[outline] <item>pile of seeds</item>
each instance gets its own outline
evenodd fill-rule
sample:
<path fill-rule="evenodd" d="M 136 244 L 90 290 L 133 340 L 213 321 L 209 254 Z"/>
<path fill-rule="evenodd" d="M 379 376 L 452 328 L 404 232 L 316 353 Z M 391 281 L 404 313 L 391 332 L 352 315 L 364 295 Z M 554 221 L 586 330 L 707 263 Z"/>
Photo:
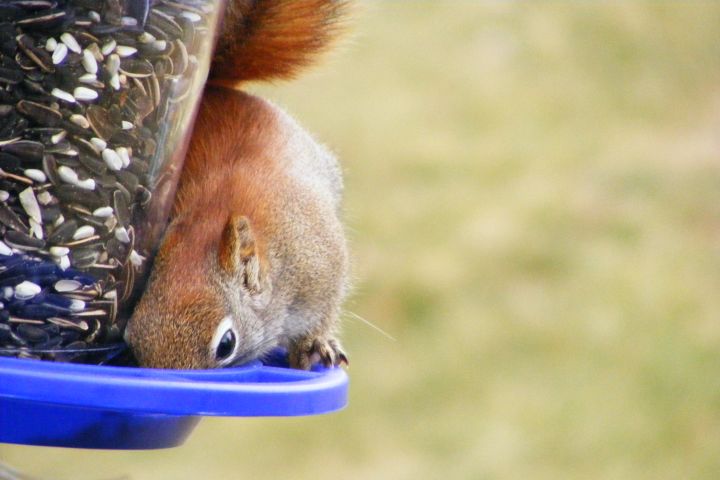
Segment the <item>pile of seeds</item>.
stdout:
<path fill-rule="evenodd" d="M 144 261 L 150 252 L 142 221 L 158 217 L 156 203 L 166 209 L 168 200 L 152 197 L 163 177 L 178 175 L 172 151 L 189 122 L 189 94 L 200 81 L 198 58 L 207 48 L 212 9 L 210 0 L 6 0 L 0 4 L 0 354 L 36 358 L 62 358 L 62 353 L 38 353 L 42 350 L 76 350 L 120 340 L 125 319 L 122 311 L 137 282 L 145 274 Z"/>

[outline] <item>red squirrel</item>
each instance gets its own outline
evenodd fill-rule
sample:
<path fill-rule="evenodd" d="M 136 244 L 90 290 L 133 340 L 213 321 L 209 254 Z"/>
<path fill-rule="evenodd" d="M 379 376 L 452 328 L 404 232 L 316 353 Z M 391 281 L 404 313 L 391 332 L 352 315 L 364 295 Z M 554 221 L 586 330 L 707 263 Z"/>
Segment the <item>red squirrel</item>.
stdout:
<path fill-rule="evenodd" d="M 348 256 L 343 228 L 339 216 L 342 187 L 341 170 L 335 157 L 284 112 L 268 101 L 235 89 L 243 81 L 293 78 L 301 68 L 310 64 L 336 37 L 348 11 L 348 2 L 335 0 L 229 0 L 211 69 L 191 140 L 171 216 L 146 288 L 126 328 L 125 338 L 141 366 L 159 368 L 212 368 L 240 364 L 263 356 L 277 345 L 288 348 L 290 367 L 308 369 L 315 361 L 330 366 L 348 362 L 336 335 L 341 304 L 348 287 Z"/>

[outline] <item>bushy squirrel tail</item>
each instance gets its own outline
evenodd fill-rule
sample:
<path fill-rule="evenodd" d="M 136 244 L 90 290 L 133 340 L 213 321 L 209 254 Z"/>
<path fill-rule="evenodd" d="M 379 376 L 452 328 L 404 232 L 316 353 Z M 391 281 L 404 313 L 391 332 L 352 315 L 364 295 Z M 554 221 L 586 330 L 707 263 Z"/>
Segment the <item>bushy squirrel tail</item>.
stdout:
<path fill-rule="evenodd" d="M 341 31 L 349 9 L 349 0 L 228 0 L 222 29 L 210 71 L 210 83 L 232 86 L 243 81 L 260 80 L 291 79 L 303 68 L 313 63 L 319 54 L 323 53 Z"/>

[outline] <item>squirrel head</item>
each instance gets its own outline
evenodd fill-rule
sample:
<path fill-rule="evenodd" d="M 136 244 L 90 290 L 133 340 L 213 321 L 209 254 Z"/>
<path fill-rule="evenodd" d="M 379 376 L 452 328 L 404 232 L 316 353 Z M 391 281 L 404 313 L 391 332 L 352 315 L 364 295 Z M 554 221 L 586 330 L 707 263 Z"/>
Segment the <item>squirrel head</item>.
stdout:
<path fill-rule="evenodd" d="M 230 214 L 221 232 L 214 232 L 201 222 L 176 220 L 169 226 L 156 260 L 148 286 L 127 325 L 125 337 L 141 366 L 155 368 L 213 368 L 242 363 L 261 355 L 274 344 L 275 337 L 263 315 L 271 294 L 271 286 L 255 235 L 248 219 L 244 216 Z"/>

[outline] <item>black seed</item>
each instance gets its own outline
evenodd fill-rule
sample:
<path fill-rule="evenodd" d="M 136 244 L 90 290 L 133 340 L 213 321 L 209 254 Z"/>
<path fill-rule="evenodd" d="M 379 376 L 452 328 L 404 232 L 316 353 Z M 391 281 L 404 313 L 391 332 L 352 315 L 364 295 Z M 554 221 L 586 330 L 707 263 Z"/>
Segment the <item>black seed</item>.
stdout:
<path fill-rule="evenodd" d="M 72 264 L 77 268 L 86 268 L 93 264 L 97 262 L 99 256 L 99 252 L 95 249 L 91 248 L 77 248 L 72 251 Z"/>
<path fill-rule="evenodd" d="M 28 121 L 13 111 L 4 118 L 2 122 L 0 122 L 0 140 L 10 139 L 20 137 L 28 126 Z"/>
<path fill-rule="evenodd" d="M 129 208 L 129 205 L 132 201 L 134 197 L 134 191 L 132 195 L 130 193 L 125 187 L 122 183 L 116 182 L 115 187 L 117 191 L 121 192 L 125 199 L 125 201 Z"/>
<path fill-rule="evenodd" d="M 38 10 L 54 8 L 57 2 L 52 1 L 48 0 L 12 0 L 10 3 L 15 6 L 20 7 L 26 10 Z"/>
<path fill-rule="evenodd" d="M 128 209 L 127 201 L 124 194 L 120 191 L 116 190 L 113 195 L 113 205 L 116 217 L 121 225 L 127 228 L 130 223 L 130 213 Z"/>
<path fill-rule="evenodd" d="M 21 140 L 2 147 L 3 152 L 8 153 L 29 161 L 38 162 L 42 162 L 45 148 L 43 144 L 39 142 L 28 140 Z"/>
<path fill-rule="evenodd" d="M 10 228 L 14 230 L 26 233 L 30 232 L 29 231 L 29 226 L 26 225 L 17 214 L 4 203 L 0 203 L 0 222 Z"/>
<path fill-rule="evenodd" d="M 20 83 L 24 77 L 22 71 L 3 67 L 0 67 L 0 83 L 2 83 L 14 85 Z"/>
<path fill-rule="evenodd" d="M 151 26 L 155 27 L 166 34 L 166 37 L 177 38 L 182 36 L 183 34 L 182 28 L 173 20 L 171 16 L 162 12 L 157 9 L 151 9 L 147 22 L 148 26 Z M 159 38 L 157 34 L 155 38 Z"/>
<path fill-rule="evenodd" d="M 121 62 L 120 71 L 131 77 L 142 78 L 150 76 L 154 71 L 153 65 L 148 61 L 144 59 L 134 59 L 127 59 Z"/>
<path fill-rule="evenodd" d="M 41 209 L 41 214 L 43 223 L 52 224 L 60 217 L 61 211 L 59 207 L 55 206 L 47 206 Z"/>
<path fill-rule="evenodd" d="M 24 339 L 30 343 L 39 343 L 47 341 L 49 337 L 47 332 L 41 328 L 32 325 L 26 324 L 20 324 L 16 330 L 16 334 Z"/>
<path fill-rule="evenodd" d="M 133 159 L 133 160 L 127 168 L 127 171 L 131 172 L 137 176 L 143 178 L 147 174 L 149 170 L 149 166 L 147 162 L 137 157 Z"/>
<path fill-rule="evenodd" d="M 50 154 L 44 155 L 42 164 L 44 172 L 53 184 L 58 185 L 62 184 L 62 181 L 56 172 L 58 167 L 57 162 L 54 156 Z"/>
<path fill-rule="evenodd" d="M 49 350 L 54 349 L 58 347 L 62 344 L 63 340 L 59 333 L 54 336 L 49 333 L 49 339 L 44 342 L 36 344 L 34 347 L 39 350 Z"/>
<path fill-rule="evenodd" d="M 88 324 L 84 320 L 72 319 L 57 317 L 50 317 L 46 320 L 50 323 L 58 326 L 64 329 L 69 329 L 81 331 L 87 331 L 89 328 Z"/>
<path fill-rule="evenodd" d="M 60 10 L 52 10 L 50 11 L 43 11 L 37 14 L 25 17 L 16 21 L 16 25 L 21 26 L 27 29 L 50 29 L 63 26 L 63 25 L 72 21 L 71 16 L 68 11 Z"/>
<path fill-rule="evenodd" d="M 86 109 L 86 117 L 88 120 L 92 129 L 97 135 L 99 137 L 106 140 L 110 139 L 118 129 L 118 123 L 111 122 L 108 112 L 103 108 L 96 105 L 92 105 Z"/>
<path fill-rule="evenodd" d="M 56 144 L 48 145 L 45 150 L 45 151 L 51 154 L 64 155 L 74 157 L 77 151 L 67 140 L 62 140 Z M 57 157 L 58 162 L 62 163 L 67 160 L 66 157 Z M 76 165 L 78 164 L 77 160 L 73 160 L 73 164 Z"/>
<path fill-rule="evenodd" d="M 20 100 L 17 105 L 17 111 L 24 115 L 40 125 L 48 127 L 53 127 L 62 121 L 62 116 L 59 111 L 41 104 L 24 100 Z"/>
<path fill-rule="evenodd" d="M 46 243 L 44 241 L 28 235 L 19 231 L 10 230 L 5 233 L 5 240 L 7 244 L 18 249 L 28 251 L 33 251 L 38 250 L 44 247 Z"/>
<path fill-rule="evenodd" d="M 0 323 L 0 342 L 4 342 L 11 338 L 11 328 L 8 324 Z"/>
<path fill-rule="evenodd" d="M 144 186 L 140 185 L 137 190 L 136 195 L 137 200 L 140 206 L 145 207 L 149 204 L 152 197 L 151 191 Z"/>
<path fill-rule="evenodd" d="M 4 152 L 0 152 L 0 167 L 2 170 L 14 173 L 22 173 L 23 167 L 21 159 L 9 153 Z"/>
<path fill-rule="evenodd" d="M 79 163 L 89 171 L 96 175 L 104 175 L 107 171 L 107 166 L 101 161 L 94 158 L 90 155 L 82 153 L 78 157 Z"/>
<path fill-rule="evenodd" d="M 65 349 L 68 350 L 82 350 L 86 348 L 87 348 L 87 344 L 85 342 L 81 341 L 74 341 L 66 346 Z"/>
<path fill-rule="evenodd" d="M 52 74 L 55 70 L 51 57 L 46 50 L 39 48 L 35 48 L 32 40 L 28 35 L 22 34 L 17 39 L 18 46 L 27 57 L 44 71 Z"/>
<path fill-rule="evenodd" d="M 73 185 L 63 184 L 57 187 L 56 192 L 57 196 L 64 202 L 69 203 L 81 203 L 88 206 L 88 208 L 95 209 L 105 205 L 102 198 L 98 196 L 97 192 L 86 190 Z"/>
<path fill-rule="evenodd" d="M 136 175 L 126 170 L 121 170 L 115 173 L 119 181 L 127 190 L 131 195 L 135 193 L 139 185 L 139 181 Z"/>
<path fill-rule="evenodd" d="M 73 235 L 77 229 L 77 222 L 74 220 L 67 220 L 57 227 L 48 237 L 48 241 L 53 244 L 62 244 L 67 242 L 71 240 Z"/>

